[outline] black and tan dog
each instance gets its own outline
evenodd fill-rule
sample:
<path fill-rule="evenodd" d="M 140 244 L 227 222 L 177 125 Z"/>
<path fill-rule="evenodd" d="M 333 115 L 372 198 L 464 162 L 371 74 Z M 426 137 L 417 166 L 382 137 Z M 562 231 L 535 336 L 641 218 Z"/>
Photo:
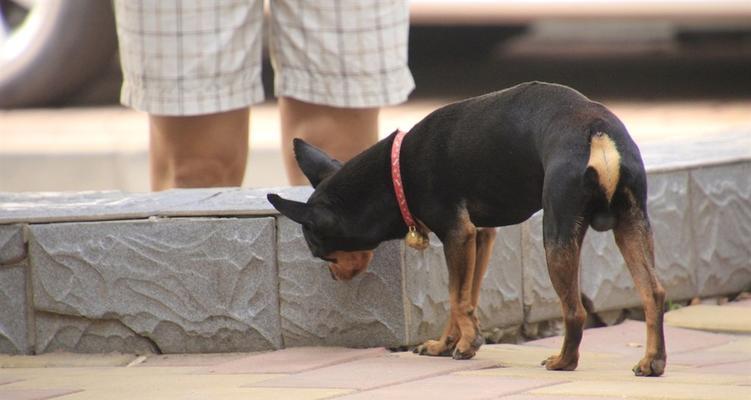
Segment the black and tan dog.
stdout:
<path fill-rule="evenodd" d="M 533 82 L 445 106 L 428 115 L 405 135 L 397 161 L 408 206 L 421 234 L 432 230 L 443 243 L 449 272 L 450 318 L 441 337 L 421 344 L 415 351 L 428 355 L 451 355 L 458 359 L 472 358 L 482 342 L 475 310 L 495 235 L 493 227 L 518 224 L 543 208 L 544 247 L 551 281 L 562 303 L 565 337 L 561 352 L 542 362 L 549 370 L 573 370 L 577 366 L 585 312 L 580 295 L 580 246 L 589 225 L 599 231 L 612 230 L 643 302 L 647 325 L 646 355 L 634 368 L 635 375 L 660 376 L 665 368 L 666 355 L 663 333 L 663 308 L 665 292 L 655 275 L 652 234 L 646 208 L 646 177 L 639 150 L 618 118 L 602 105 L 565 86 Z M 306 203 L 294 202 L 270 193 L 268 199 L 281 213 L 302 225 L 304 236 L 313 255 L 331 262 L 331 274 L 340 279 L 350 279 L 368 266 L 374 248 L 383 241 L 402 237 L 409 231 L 396 200 L 391 158 L 396 132 L 343 165 L 299 139 L 294 144 L 298 164 L 316 189 Z"/>

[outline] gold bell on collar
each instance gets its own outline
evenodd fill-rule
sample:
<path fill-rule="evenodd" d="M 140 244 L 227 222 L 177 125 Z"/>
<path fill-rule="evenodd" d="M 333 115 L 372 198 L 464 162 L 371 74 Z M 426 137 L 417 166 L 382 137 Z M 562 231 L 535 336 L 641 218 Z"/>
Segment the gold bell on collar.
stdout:
<path fill-rule="evenodd" d="M 429 245 L 429 238 L 423 233 L 417 230 L 415 226 L 410 226 L 408 232 L 405 237 L 405 241 L 408 246 L 418 250 L 425 250 Z"/>

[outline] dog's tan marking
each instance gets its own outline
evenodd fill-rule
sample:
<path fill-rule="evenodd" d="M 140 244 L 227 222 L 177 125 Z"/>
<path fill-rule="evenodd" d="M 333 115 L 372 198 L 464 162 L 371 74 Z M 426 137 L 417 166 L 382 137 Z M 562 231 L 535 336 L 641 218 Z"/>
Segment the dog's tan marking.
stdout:
<path fill-rule="evenodd" d="M 329 269 L 334 279 L 348 281 L 361 272 L 366 269 L 373 256 L 373 251 L 356 251 L 352 252 L 340 251 L 336 251 L 327 256 L 327 258 L 337 260 L 329 265 Z"/>
<path fill-rule="evenodd" d="M 620 165 L 621 157 L 613 140 L 605 133 L 599 132 L 591 137 L 590 157 L 587 166 L 592 168 L 597 172 L 599 183 L 604 189 L 608 201 L 611 201 L 619 180 L 620 174 Z"/>

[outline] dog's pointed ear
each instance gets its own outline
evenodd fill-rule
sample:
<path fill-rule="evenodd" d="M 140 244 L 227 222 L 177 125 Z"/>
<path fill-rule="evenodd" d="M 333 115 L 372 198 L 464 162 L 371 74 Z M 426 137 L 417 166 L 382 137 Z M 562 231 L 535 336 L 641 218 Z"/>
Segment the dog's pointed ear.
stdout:
<path fill-rule="evenodd" d="M 304 226 L 310 226 L 312 223 L 312 214 L 311 207 L 304 203 L 285 199 L 275 194 L 268 194 L 267 199 L 280 213 L 294 221 Z"/>
<path fill-rule="evenodd" d="M 333 159 L 319 149 L 307 143 L 303 139 L 295 138 L 293 141 L 293 145 L 295 157 L 300 168 L 310 182 L 313 187 L 317 187 L 320 182 L 337 171 L 343 165 L 338 161 Z"/>

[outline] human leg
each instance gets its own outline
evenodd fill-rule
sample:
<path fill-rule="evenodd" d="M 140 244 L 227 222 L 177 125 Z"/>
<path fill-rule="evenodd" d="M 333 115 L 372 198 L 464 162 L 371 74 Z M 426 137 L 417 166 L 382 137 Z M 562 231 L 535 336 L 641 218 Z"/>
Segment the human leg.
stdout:
<path fill-rule="evenodd" d="M 282 132 L 282 149 L 288 180 L 292 185 L 305 185 L 309 183 L 297 165 L 292 147 L 292 138 L 301 138 L 313 145 L 322 149 L 334 158 L 340 161 L 345 162 L 372 145 L 378 140 L 378 108 L 350 108 L 334 107 L 308 103 L 288 97 L 281 97 L 279 103 Z"/>
<path fill-rule="evenodd" d="M 172 188 L 219 187 L 240 186 L 243 180 L 248 152 L 248 142 L 249 108 L 244 108 L 232 111 L 195 116 L 164 116 L 150 115 L 150 163 L 151 189 L 157 191 Z"/>
<path fill-rule="evenodd" d="M 277 0 L 271 2 L 270 47 L 275 74 L 275 91 L 280 100 L 280 111 L 282 122 L 282 147 L 289 180 L 294 184 L 306 184 L 306 180 L 297 168 L 292 149 L 292 138 L 301 137 L 341 161 L 346 161 L 377 141 L 379 107 L 403 102 L 415 86 L 407 65 L 408 7 L 405 0 L 312 1 L 292 2 Z"/>
<path fill-rule="evenodd" d="M 186 0 L 178 2 L 147 0 L 136 2 L 115 0 L 115 10 L 124 80 L 121 96 L 122 104 L 149 113 L 151 174 L 153 191 L 175 187 L 238 186 L 242 181 L 248 149 L 249 105 L 262 101 L 264 96 L 261 81 L 261 53 L 262 1 L 232 2 L 216 2 L 205 0 Z"/>

